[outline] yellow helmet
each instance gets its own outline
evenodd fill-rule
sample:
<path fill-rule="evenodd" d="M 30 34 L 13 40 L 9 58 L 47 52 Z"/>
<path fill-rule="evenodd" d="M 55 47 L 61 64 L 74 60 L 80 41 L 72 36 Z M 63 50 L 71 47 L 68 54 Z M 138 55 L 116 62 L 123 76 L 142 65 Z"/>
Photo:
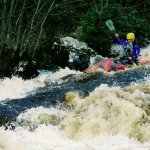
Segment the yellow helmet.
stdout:
<path fill-rule="evenodd" d="M 133 33 L 128 33 L 127 36 L 127 40 L 133 40 L 134 42 L 135 38 L 135 34 Z"/>

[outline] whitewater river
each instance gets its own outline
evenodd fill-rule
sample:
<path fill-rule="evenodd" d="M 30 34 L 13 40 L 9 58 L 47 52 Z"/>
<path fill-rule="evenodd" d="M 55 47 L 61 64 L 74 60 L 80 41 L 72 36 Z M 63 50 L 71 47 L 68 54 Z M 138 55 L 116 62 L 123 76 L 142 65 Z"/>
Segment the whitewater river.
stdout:
<path fill-rule="evenodd" d="M 40 71 L 40 75 L 36 78 L 25 81 L 18 77 L 6 78 L 0 80 L 0 150 L 150 150 L 150 66 L 116 73 L 106 73 L 101 71 L 97 73 L 87 74 L 67 68 L 63 69 L 61 68 L 54 72 L 46 71 Z M 142 50 L 141 55 L 150 57 L 149 47 Z"/>

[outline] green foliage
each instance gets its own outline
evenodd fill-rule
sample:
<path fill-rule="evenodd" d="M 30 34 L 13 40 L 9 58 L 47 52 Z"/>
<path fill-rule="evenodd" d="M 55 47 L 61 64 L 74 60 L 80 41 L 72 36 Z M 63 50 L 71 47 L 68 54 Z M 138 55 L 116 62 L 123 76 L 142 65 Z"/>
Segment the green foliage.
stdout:
<path fill-rule="evenodd" d="M 132 4 L 125 1 L 116 0 L 108 1 L 93 0 L 95 1 L 87 0 L 74 1 L 72 0 L 46 0 L 25 0 L 21 1 L 17 0 L 5 0 L 0 2 L 1 9 L 0 28 L 1 26 L 0 35 L 0 58 L 2 59 L 7 56 L 11 58 L 17 50 L 19 56 L 23 55 L 26 57 L 31 57 L 35 59 L 41 63 L 41 60 L 45 61 L 46 58 L 49 63 L 54 52 L 51 48 L 54 41 L 55 37 L 62 37 L 67 36 L 72 34 L 75 29 L 81 29 L 76 31 L 76 38 L 81 35 L 81 39 L 88 43 L 91 47 L 95 49 L 101 54 L 108 56 L 110 47 L 112 43 L 112 37 L 113 33 L 106 28 L 105 21 L 109 19 L 112 19 L 120 37 L 125 38 L 126 32 L 135 32 L 138 42 L 142 45 L 147 43 L 145 39 L 149 40 L 149 34 L 150 26 L 146 21 L 141 19 L 136 11 L 130 10 L 130 6 L 137 6 L 138 10 L 149 8 L 148 3 L 145 3 L 141 8 L 140 0 L 136 1 L 137 2 L 132 1 Z M 122 5 L 118 5 L 113 3 L 121 3 Z M 144 16 L 145 12 L 140 15 Z M 80 24 L 81 19 L 82 23 Z"/>
<path fill-rule="evenodd" d="M 129 32 L 134 32 L 136 36 L 136 41 L 142 45 L 142 46 L 146 44 L 150 37 L 150 33 L 149 32 L 150 28 L 150 24 L 144 20 L 140 18 L 138 14 L 135 10 L 131 10 L 125 11 L 124 10 L 122 6 L 118 4 L 114 4 L 102 7 L 101 5 L 98 5 L 97 8 L 94 7 L 88 11 L 85 17 L 81 23 L 83 29 L 81 39 L 88 43 L 88 45 L 95 49 L 99 53 L 104 56 L 108 56 L 109 55 L 109 51 L 111 46 L 114 32 L 109 31 L 105 24 L 106 20 L 110 19 L 113 20 L 116 30 L 116 31 L 120 36 L 120 38 L 126 38 L 126 34 Z"/>

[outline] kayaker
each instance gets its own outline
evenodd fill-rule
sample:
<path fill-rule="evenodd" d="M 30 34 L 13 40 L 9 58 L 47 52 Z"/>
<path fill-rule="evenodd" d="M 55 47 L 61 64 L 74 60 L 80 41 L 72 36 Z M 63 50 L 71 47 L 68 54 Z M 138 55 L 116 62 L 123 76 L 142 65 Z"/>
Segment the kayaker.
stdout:
<path fill-rule="evenodd" d="M 139 45 L 135 43 L 135 34 L 133 33 L 128 33 L 126 37 L 127 40 L 121 39 L 119 39 L 119 36 L 116 32 L 114 38 L 114 43 L 117 44 L 122 45 L 123 49 L 124 49 L 124 53 L 122 58 L 120 58 L 120 59 L 124 65 L 126 63 L 131 64 L 135 63 L 138 64 L 138 59 L 140 52 L 140 47 Z"/>

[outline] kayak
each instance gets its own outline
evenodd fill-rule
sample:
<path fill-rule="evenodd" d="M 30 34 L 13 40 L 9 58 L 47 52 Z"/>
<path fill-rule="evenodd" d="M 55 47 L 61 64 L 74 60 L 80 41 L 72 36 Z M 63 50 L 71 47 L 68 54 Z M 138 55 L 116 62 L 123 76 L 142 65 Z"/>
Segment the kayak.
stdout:
<path fill-rule="evenodd" d="M 132 68 L 138 67 L 141 66 L 145 66 L 146 64 L 150 64 L 150 58 L 146 57 L 143 58 L 142 57 L 139 61 L 139 64 L 137 65 L 135 64 L 131 66 L 132 65 L 117 64 L 111 59 L 106 59 L 102 60 L 98 63 L 94 65 L 89 67 L 82 72 L 88 73 L 93 72 L 99 70 L 99 68 L 103 69 L 103 70 L 108 72 L 113 71 L 122 70 L 126 70 Z"/>

